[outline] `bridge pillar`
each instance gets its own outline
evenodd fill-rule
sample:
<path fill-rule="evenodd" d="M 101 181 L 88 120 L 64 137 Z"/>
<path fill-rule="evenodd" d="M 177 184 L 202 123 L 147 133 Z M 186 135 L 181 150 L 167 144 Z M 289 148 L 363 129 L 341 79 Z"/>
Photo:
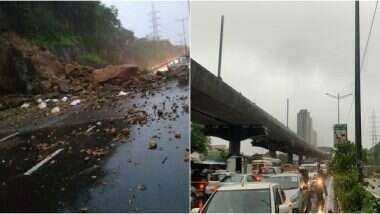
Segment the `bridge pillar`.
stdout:
<path fill-rule="evenodd" d="M 299 157 L 299 163 L 300 165 L 303 161 L 303 155 L 301 155 L 297 156 Z"/>
<path fill-rule="evenodd" d="M 231 126 L 231 138 L 229 144 L 229 153 L 230 155 L 234 155 L 239 156 L 240 154 L 240 144 L 241 140 L 240 131 L 238 127 L 233 126 L 232 128 Z"/>
<path fill-rule="evenodd" d="M 293 163 L 293 153 L 292 152 L 288 152 L 288 163 Z"/>

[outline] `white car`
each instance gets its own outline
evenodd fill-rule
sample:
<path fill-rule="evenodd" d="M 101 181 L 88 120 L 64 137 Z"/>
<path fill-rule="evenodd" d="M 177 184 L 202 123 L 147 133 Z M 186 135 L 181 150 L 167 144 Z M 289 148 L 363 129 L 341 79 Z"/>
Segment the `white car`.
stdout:
<path fill-rule="evenodd" d="M 285 196 L 279 185 L 276 183 L 254 182 L 256 183 L 233 184 L 220 187 L 217 191 L 213 193 L 207 201 L 202 209 L 194 208 L 191 212 L 212 213 L 287 213 L 291 212 L 291 206 L 285 200 Z"/>
<path fill-rule="evenodd" d="M 220 186 L 223 186 L 233 184 L 237 184 L 253 182 L 257 182 L 258 180 L 255 176 L 246 174 L 241 174 L 229 173 L 222 176 L 221 177 L 218 173 L 218 178 L 220 178 L 220 180 L 216 181 L 209 181 L 205 191 L 206 194 L 211 194 L 217 190 Z"/>
<path fill-rule="evenodd" d="M 286 196 L 288 202 L 292 204 L 292 211 L 297 213 L 302 212 L 304 211 L 305 205 L 304 200 L 303 193 L 301 190 L 301 175 L 297 173 L 284 173 L 280 174 L 277 174 L 270 177 L 265 180 L 269 182 L 278 183 L 284 192 Z"/>

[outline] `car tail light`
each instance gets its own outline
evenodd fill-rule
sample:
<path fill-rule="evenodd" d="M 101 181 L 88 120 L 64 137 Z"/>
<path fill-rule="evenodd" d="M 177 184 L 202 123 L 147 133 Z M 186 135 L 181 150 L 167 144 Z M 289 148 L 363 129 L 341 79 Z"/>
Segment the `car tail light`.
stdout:
<path fill-rule="evenodd" d="M 199 185 L 199 187 L 200 191 L 204 191 L 205 187 L 205 185 L 203 183 Z"/>
<path fill-rule="evenodd" d="M 201 208 L 200 209 L 199 211 L 201 212 L 203 207 L 203 200 L 198 200 L 198 202 L 196 206 L 197 208 Z"/>

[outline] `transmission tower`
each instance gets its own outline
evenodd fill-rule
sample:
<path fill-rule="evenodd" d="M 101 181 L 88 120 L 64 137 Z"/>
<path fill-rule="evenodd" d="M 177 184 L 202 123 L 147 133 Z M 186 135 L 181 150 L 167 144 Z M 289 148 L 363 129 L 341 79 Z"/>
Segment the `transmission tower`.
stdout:
<path fill-rule="evenodd" d="M 372 129 L 371 133 L 372 145 L 374 146 L 378 143 L 377 126 L 377 119 L 375 111 L 373 111 L 372 114 L 371 118 L 372 124 Z"/>
<path fill-rule="evenodd" d="M 159 20 L 158 16 L 158 12 L 160 12 L 155 9 L 155 7 L 154 2 L 152 2 L 151 19 L 152 31 L 152 35 L 151 35 L 153 40 L 159 40 L 160 36 L 159 38 L 159 34 L 158 25 L 159 27 L 158 18 Z"/>

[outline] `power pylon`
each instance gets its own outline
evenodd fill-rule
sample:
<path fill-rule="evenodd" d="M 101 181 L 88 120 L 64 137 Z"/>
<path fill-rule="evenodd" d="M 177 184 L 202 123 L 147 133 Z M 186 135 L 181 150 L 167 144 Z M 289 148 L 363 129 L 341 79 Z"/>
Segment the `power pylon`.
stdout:
<path fill-rule="evenodd" d="M 373 111 L 372 114 L 371 118 L 372 128 L 371 132 L 372 146 L 375 146 L 378 142 L 377 125 L 377 119 L 375 111 Z"/>
<path fill-rule="evenodd" d="M 158 40 L 160 39 L 158 25 L 159 27 L 158 18 L 159 20 L 158 14 L 159 10 L 158 12 L 155 8 L 154 2 L 152 2 L 152 8 L 150 16 L 151 15 L 152 34 L 152 36 L 151 34 L 153 40 Z"/>

